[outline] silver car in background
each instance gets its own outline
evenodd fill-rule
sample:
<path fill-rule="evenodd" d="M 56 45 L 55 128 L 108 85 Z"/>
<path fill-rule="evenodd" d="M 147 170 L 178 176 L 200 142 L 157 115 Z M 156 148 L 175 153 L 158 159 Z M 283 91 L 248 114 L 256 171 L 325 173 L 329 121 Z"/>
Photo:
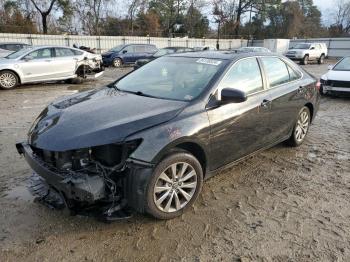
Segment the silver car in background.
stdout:
<path fill-rule="evenodd" d="M 101 55 L 91 53 L 78 49 L 59 46 L 30 46 L 22 49 L 5 57 L 0 59 L 0 88 L 5 89 L 11 89 L 21 84 L 30 83 L 55 81 L 64 80 L 72 80 L 81 79 L 89 77 L 97 77 L 103 74 L 102 58 Z"/>

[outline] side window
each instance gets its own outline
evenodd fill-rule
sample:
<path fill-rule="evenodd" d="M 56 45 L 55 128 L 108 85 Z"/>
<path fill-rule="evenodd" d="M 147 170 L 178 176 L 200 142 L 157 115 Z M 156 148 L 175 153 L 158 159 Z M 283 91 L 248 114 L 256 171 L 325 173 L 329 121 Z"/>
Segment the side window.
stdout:
<path fill-rule="evenodd" d="M 146 52 L 146 47 L 141 45 L 137 45 L 139 46 L 135 46 L 135 52 L 138 53 L 142 53 Z"/>
<path fill-rule="evenodd" d="M 263 90 L 263 85 L 260 68 L 256 58 L 246 58 L 248 59 L 243 59 L 237 62 L 228 72 L 224 78 L 219 85 L 219 90 L 226 88 L 234 88 L 250 94 L 254 93 L 258 91 Z"/>
<path fill-rule="evenodd" d="M 289 73 L 290 81 L 293 81 L 301 78 L 301 74 L 289 66 L 287 64 L 287 66 Z"/>
<path fill-rule="evenodd" d="M 51 52 L 51 48 L 43 48 L 45 49 L 40 49 L 30 53 L 29 56 L 30 56 L 34 59 L 40 59 L 51 58 L 52 56 Z"/>
<path fill-rule="evenodd" d="M 156 52 L 157 50 L 155 46 L 151 45 L 147 46 L 146 47 L 146 51 L 149 52 Z"/>
<path fill-rule="evenodd" d="M 289 73 L 287 67 L 287 66 L 283 61 L 276 57 L 262 57 L 261 59 L 266 72 L 267 77 L 270 85 L 270 88 L 289 82 Z"/>
<path fill-rule="evenodd" d="M 81 51 L 76 50 L 72 49 L 71 49 L 74 54 L 74 55 L 78 56 L 83 54 L 83 52 Z"/>
<path fill-rule="evenodd" d="M 75 55 L 72 49 L 66 48 L 55 48 L 56 57 L 68 57 L 73 56 Z"/>
<path fill-rule="evenodd" d="M 126 49 L 127 53 L 134 53 L 134 46 L 128 45 L 130 46 L 126 46 L 123 50 L 122 52 L 124 52 Z"/>

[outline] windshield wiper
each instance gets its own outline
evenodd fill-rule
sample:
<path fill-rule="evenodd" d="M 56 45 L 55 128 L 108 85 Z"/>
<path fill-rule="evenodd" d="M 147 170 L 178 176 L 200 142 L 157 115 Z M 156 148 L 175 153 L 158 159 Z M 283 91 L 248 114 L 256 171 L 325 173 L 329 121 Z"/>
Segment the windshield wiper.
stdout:
<path fill-rule="evenodd" d="M 143 93 L 142 91 L 133 91 L 121 89 L 116 86 L 118 85 L 114 85 L 114 87 L 117 91 L 121 91 L 122 92 L 134 94 L 140 96 L 148 97 L 153 98 L 159 98 L 159 97 Z"/>

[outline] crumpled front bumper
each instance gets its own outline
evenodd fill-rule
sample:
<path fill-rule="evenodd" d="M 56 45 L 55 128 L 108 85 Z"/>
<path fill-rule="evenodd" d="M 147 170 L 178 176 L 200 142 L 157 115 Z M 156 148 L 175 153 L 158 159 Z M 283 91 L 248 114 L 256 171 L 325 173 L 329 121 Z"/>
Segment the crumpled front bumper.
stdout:
<path fill-rule="evenodd" d="M 144 213 L 144 203 L 146 195 L 146 189 L 152 175 L 154 165 L 133 159 L 130 159 L 127 164 L 127 170 L 123 179 L 123 187 L 122 192 L 119 192 L 121 197 L 117 199 L 111 199 L 107 189 L 103 176 L 95 175 L 90 175 L 78 172 L 64 173 L 55 170 L 38 157 L 34 153 L 30 145 L 26 143 L 17 143 L 16 146 L 18 153 L 24 156 L 27 162 L 36 174 L 31 177 L 30 182 L 31 192 L 39 191 L 36 195 L 42 198 L 43 202 L 54 208 L 61 208 L 66 207 L 75 213 L 97 216 L 106 220 L 116 220 L 130 217 L 133 210 Z M 93 212 L 85 213 L 84 210 L 93 210 Z M 46 200 L 50 200 L 48 204 Z"/>
<path fill-rule="evenodd" d="M 105 184 L 103 178 L 99 176 L 90 176 L 85 174 L 73 173 L 61 173 L 54 170 L 50 167 L 43 161 L 34 155 L 30 145 L 23 143 L 17 143 L 16 147 L 19 153 L 24 155 L 27 162 L 34 171 L 37 174 L 44 179 L 46 183 L 52 187 L 58 192 L 62 194 L 66 199 L 70 200 L 77 201 L 88 204 L 91 204 L 106 197 Z"/>

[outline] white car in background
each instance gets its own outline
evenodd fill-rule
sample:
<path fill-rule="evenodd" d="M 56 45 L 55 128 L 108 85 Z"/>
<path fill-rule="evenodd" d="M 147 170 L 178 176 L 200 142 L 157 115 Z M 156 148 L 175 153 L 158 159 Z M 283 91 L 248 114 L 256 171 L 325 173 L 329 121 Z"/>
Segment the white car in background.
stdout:
<path fill-rule="evenodd" d="M 9 55 L 6 57 L 0 60 L 0 88 L 5 89 L 10 89 L 15 87 L 20 84 L 40 82 L 44 82 L 64 80 L 71 80 L 78 79 L 80 83 L 82 78 L 93 77 L 97 77 L 103 74 L 102 58 L 101 55 L 94 54 L 78 49 L 59 46 L 29 46 Z"/>
<path fill-rule="evenodd" d="M 320 90 L 321 94 L 326 95 L 324 94 L 340 93 L 344 93 L 350 94 L 350 55 L 349 57 L 345 57 L 343 58 L 334 65 L 330 65 L 328 69 L 329 69 L 329 71 L 321 77 L 321 86 Z"/>
<path fill-rule="evenodd" d="M 328 56 L 328 49 L 326 44 L 324 43 L 298 43 L 293 47 L 289 49 L 285 55 L 287 57 L 292 60 L 296 60 L 301 62 L 301 64 L 306 65 L 308 64 L 310 60 L 313 60 L 318 62 L 318 64 L 322 64 L 324 63 L 324 59 Z"/>

